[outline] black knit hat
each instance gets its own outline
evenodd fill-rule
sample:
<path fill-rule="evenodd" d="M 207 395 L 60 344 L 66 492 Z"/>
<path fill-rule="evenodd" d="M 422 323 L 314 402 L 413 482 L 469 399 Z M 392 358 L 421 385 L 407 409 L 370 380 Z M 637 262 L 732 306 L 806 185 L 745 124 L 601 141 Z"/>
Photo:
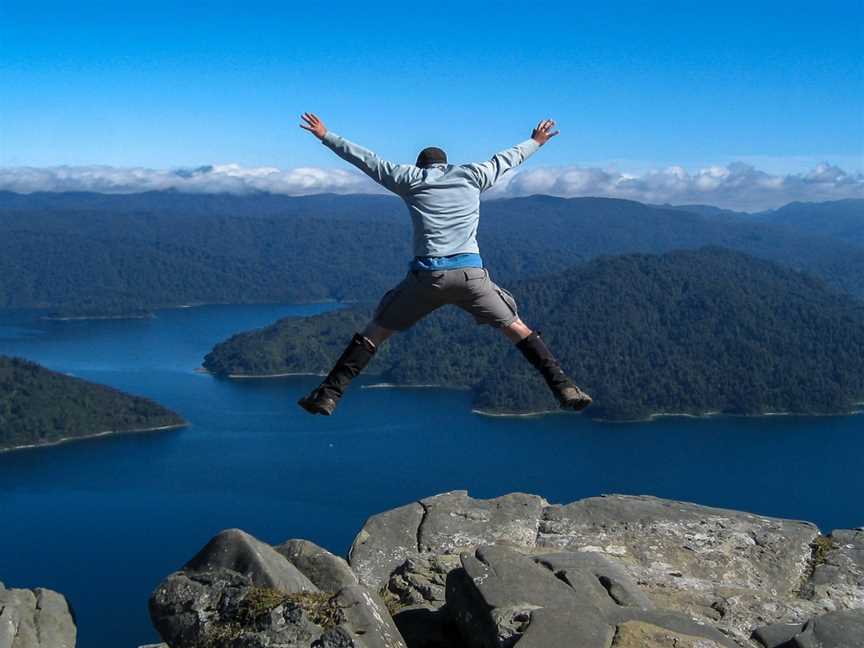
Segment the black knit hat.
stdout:
<path fill-rule="evenodd" d="M 435 147 L 429 147 L 422 150 L 418 156 L 416 166 L 422 168 L 426 168 L 434 164 L 447 163 L 447 158 L 446 154 L 442 149 Z"/>

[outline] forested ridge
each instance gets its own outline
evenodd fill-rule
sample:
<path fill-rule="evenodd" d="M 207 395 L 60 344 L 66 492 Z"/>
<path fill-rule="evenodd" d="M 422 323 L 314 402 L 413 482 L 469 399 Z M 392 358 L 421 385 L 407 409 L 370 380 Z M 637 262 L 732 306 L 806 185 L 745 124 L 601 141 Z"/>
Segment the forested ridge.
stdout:
<path fill-rule="evenodd" d="M 411 254 L 408 216 L 400 200 L 389 196 L 326 196 L 290 197 L 259 193 L 248 196 L 182 194 L 168 191 L 126 195 L 0 193 L 0 308 L 43 308 L 57 315 L 119 315 L 190 303 L 225 303 L 372 300 L 385 290 L 403 273 Z M 777 222 L 698 213 L 622 200 L 594 198 L 566 199 L 536 196 L 483 202 L 479 238 L 484 259 L 500 279 L 509 281 L 556 273 L 603 254 L 656 253 L 711 244 L 724 246 L 811 272 L 842 289 L 864 297 L 864 249 L 851 234 L 848 241 Z M 836 209 L 844 215 L 845 231 L 857 232 L 853 213 L 863 201 L 838 201 Z M 836 203 L 820 203 L 814 218 L 826 219 Z"/>
<path fill-rule="evenodd" d="M 799 413 L 846 413 L 864 399 L 864 305 L 812 276 L 736 252 L 714 247 L 694 251 L 604 257 L 558 274 L 510 283 L 507 287 L 518 297 L 522 319 L 539 329 L 577 382 L 596 398 L 590 416 L 623 420 L 644 418 L 654 413 L 726 414 Z M 401 384 L 438 384 L 473 388 L 475 407 L 490 412 L 524 412 L 556 409 L 539 377 L 497 331 L 477 326 L 460 310 L 447 306 L 387 344 L 368 368 L 379 380 Z M 205 367 L 216 374 L 269 374 L 285 372 L 326 372 L 349 338 L 367 319 L 371 305 L 304 319 L 287 318 L 265 329 L 239 334 L 217 346 L 205 359 Z"/>
<path fill-rule="evenodd" d="M 148 399 L 129 395 L 109 387 L 96 384 L 55 372 L 23 359 L 0 356 L 0 450 L 25 445 L 40 445 L 109 431 L 118 432 L 182 425 L 184 421 L 178 415 Z"/>

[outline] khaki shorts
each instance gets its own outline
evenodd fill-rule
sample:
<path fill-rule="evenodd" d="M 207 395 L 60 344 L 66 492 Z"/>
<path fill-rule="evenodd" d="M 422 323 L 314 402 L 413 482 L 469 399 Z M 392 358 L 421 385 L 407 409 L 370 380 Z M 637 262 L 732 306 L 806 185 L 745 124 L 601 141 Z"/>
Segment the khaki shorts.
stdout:
<path fill-rule="evenodd" d="M 486 324 L 496 327 L 507 327 L 518 318 L 517 305 L 512 295 L 492 281 L 487 270 L 482 268 L 462 268 L 442 271 L 410 271 L 399 285 L 385 294 L 376 309 L 374 316 L 375 323 L 384 328 L 397 331 L 404 331 L 431 312 L 444 305 L 450 304 L 458 306 L 472 315 L 478 324 Z"/>

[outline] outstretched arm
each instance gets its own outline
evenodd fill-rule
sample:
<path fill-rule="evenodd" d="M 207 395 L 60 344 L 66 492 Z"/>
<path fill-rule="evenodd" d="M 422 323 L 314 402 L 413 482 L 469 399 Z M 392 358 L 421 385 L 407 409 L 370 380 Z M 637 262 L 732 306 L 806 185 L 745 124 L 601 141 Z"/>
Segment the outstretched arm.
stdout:
<path fill-rule="evenodd" d="M 410 184 L 414 167 L 407 165 L 397 165 L 378 157 L 374 152 L 347 140 L 327 129 L 323 122 L 315 115 L 311 113 L 305 113 L 301 116 L 304 122 L 300 126 L 313 134 L 324 144 L 345 160 L 358 168 L 374 180 L 389 190 L 399 194 Z"/>
<path fill-rule="evenodd" d="M 491 188 L 506 172 L 522 163 L 553 137 L 558 135 L 559 131 L 553 130 L 555 123 L 552 119 L 541 120 L 533 131 L 531 137 L 523 142 L 492 157 L 488 162 L 465 165 L 475 176 L 477 185 L 482 192 Z"/>

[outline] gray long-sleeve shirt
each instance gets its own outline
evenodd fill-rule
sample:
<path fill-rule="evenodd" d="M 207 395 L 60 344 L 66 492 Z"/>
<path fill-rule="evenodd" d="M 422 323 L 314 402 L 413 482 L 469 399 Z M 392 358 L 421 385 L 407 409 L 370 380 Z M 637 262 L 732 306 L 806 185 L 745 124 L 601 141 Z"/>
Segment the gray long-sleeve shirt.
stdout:
<path fill-rule="evenodd" d="M 411 215 L 414 233 L 414 252 L 416 257 L 440 257 L 466 253 L 480 253 L 476 238 L 479 219 L 480 194 L 494 185 L 507 171 L 523 162 L 539 149 L 539 144 L 532 138 L 493 156 L 488 162 L 459 165 L 437 164 L 427 168 L 395 164 L 382 159 L 370 150 L 351 142 L 328 130 L 322 141 L 338 155 L 358 168 L 374 180 L 404 200 Z"/>

